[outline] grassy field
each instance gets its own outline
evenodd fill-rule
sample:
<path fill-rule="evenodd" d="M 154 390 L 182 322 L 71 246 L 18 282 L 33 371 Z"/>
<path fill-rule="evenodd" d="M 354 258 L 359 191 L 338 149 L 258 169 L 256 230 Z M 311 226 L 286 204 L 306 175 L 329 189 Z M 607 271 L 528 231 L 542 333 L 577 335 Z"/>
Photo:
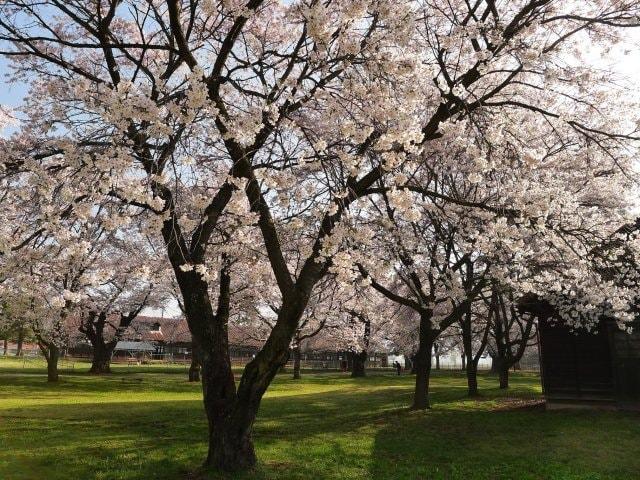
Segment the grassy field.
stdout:
<path fill-rule="evenodd" d="M 426 412 L 411 412 L 406 409 L 411 397 L 412 376 L 377 375 L 355 380 L 343 374 L 309 374 L 296 383 L 286 375 L 278 377 L 263 401 L 254 436 L 260 465 L 252 473 L 228 477 L 242 479 L 522 479 L 587 480 L 640 478 L 640 415 L 589 411 L 546 412 L 539 408 L 523 408 L 525 401 L 539 398 L 540 390 L 537 376 L 523 373 L 512 378 L 512 388 L 506 393 L 496 390 L 496 379 L 485 375 L 479 381 L 483 396 L 476 400 L 465 399 L 465 380 L 458 372 L 433 375 L 433 410 Z M 58 385 L 47 385 L 42 364 L 0 358 L 0 480 L 213 479 L 197 469 L 206 452 L 206 430 L 199 385 L 188 384 L 184 367 L 116 367 L 114 375 L 93 377 L 83 373 L 86 365 L 72 363 Z"/>

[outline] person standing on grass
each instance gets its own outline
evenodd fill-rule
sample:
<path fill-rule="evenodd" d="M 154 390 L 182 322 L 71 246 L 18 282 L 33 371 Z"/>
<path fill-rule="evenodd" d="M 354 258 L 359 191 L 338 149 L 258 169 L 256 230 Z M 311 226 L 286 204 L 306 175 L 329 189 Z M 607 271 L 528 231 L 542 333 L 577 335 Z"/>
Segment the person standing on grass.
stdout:
<path fill-rule="evenodd" d="M 396 368 L 397 374 L 399 377 L 401 374 L 402 367 L 400 363 L 396 360 L 394 363 L 394 367 Z"/>

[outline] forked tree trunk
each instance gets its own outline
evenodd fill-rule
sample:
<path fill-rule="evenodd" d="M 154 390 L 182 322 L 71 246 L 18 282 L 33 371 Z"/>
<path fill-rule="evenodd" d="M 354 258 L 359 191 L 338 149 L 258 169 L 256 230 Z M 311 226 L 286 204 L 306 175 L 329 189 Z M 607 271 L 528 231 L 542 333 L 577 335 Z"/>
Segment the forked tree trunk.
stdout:
<path fill-rule="evenodd" d="M 230 363 L 224 359 L 213 349 L 203 352 L 202 376 L 205 410 L 207 415 L 209 428 L 209 446 L 205 466 L 214 467 L 222 470 L 231 471 L 252 467 L 257 462 L 251 436 L 251 426 L 257 412 L 257 404 L 253 405 L 249 402 L 242 404 L 236 396 L 235 384 Z M 238 414 L 245 421 L 239 422 L 235 419 Z"/>
<path fill-rule="evenodd" d="M 191 333 L 201 349 L 202 374 L 204 405 L 209 427 L 209 446 L 205 467 L 228 471 L 247 469 L 255 465 L 256 458 L 251 436 L 252 428 L 263 396 L 279 369 L 288 360 L 291 343 L 314 286 L 324 273 L 321 265 L 311 260 L 306 262 L 291 291 L 283 297 L 277 320 L 263 346 L 245 367 L 237 389 L 230 363 L 228 340 L 228 323 L 230 307 L 230 276 L 225 266 L 221 269 L 218 284 L 219 289 L 217 310 L 214 314 L 209 294 L 208 284 L 196 270 L 183 270 L 184 256 L 180 247 L 181 237 L 176 238 L 176 227 L 172 221 L 166 220 L 163 226 L 163 234 L 170 258 L 183 299 L 185 314 Z M 246 187 L 247 195 L 260 196 L 259 185 L 254 180 Z M 191 258 L 196 263 L 200 261 L 203 252 L 197 247 Z M 256 202 L 254 208 L 260 208 L 261 202 Z"/>
<path fill-rule="evenodd" d="M 199 278 L 188 278 L 181 287 L 185 301 L 185 314 L 201 351 L 204 405 L 209 427 L 209 446 L 205 467 L 227 471 L 243 470 L 255 466 L 256 458 L 251 435 L 253 424 L 263 395 L 280 368 L 288 360 L 289 348 L 294 329 L 304 309 L 303 304 L 282 308 L 279 316 L 290 315 L 295 316 L 295 321 L 286 322 L 286 326 L 276 325 L 264 346 L 246 366 L 237 390 L 230 361 L 227 335 L 229 312 L 230 280 L 228 273 L 223 269 L 220 276 L 217 312 L 213 313 L 208 295 L 206 283 Z"/>
<path fill-rule="evenodd" d="M 293 379 L 297 380 L 301 378 L 301 351 L 299 343 L 296 343 L 293 349 Z"/>
<path fill-rule="evenodd" d="M 415 359 L 416 378 L 413 404 L 411 408 L 414 410 L 422 410 L 430 408 L 429 393 L 429 386 L 431 367 L 431 355 L 433 344 L 435 337 L 431 329 L 431 320 L 430 315 L 422 314 L 420 322 L 419 343 L 419 347 Z"/>
<path fill-rule="evenodd" d="M 351 377 L 357 378 L 358 377 L 366 377 L 366 368 L 365 370 L 367 355 L 367 351 L 362 351 L 360 352 L 354 352 L 352 355 L 352 359 L 353 363 Z"/>

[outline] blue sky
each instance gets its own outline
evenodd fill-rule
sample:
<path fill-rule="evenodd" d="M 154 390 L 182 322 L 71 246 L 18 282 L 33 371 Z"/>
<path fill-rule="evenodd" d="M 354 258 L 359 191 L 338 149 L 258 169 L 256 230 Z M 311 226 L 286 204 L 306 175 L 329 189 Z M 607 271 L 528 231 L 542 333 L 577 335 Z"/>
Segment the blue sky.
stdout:
<path fill-rule="evenodd" d="M 26 93 L 26 86 L 21 84 L 8 84 L 6 81 L 6 75 L 8 72 L 8 67 L 6 59 L 0 56 L 0 74 L 3 76 L 0 79 L 0 105 L 6 105 L 14 107 L 19 105 Z"/>

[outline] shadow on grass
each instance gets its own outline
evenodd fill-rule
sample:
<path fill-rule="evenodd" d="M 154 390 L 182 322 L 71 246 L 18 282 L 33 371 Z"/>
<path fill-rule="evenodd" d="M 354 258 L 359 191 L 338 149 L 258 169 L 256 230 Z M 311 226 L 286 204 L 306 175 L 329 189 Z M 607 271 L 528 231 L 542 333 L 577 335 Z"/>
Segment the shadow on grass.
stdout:
<path fill-rule="evenodd" d="M 437 405 L 429 412 L 394 416 L 376 433 L 368 478 L 451 480 L 541 480 L 626 480 L 640 477 L 640 415 L 629 413 L 589 411 L 545 411 L 542 407 L 493 410 L 438 409 Z"/>
<path fill-rule="evenodd" d="M 640 418 L 615 413 L 515 411 L 490 411 L 508 401 L 510 395 L 520 398 L 536 398 L 539 390 L 536 377 L 515 376 L 512 391 L 507 393 L 494 389 L 495 379 L 484 376 L 480 379 L 484 395 L 480 401 L 465 399 L 464 377 L 435 375 L 433 393 L 434 409 L 428 412 L 408 412 L 412 389 L 410 377 L 379 376 L 354 380 L 342 375 L 307 376 L 301 383 L 279 376 L 264 400 L 253 432 L 260 465 L 252 472 L 236 475 L 207 475 L 197 469 L 206 454 L 206 425 L 201 400 L 127 401 L 32 406 L 0 410 L 0 437 L 4 444 L 0 452 L 0 479 L 29 480 L 44 478 L 51 480 L 94 479 L 106 480 L 163 479 L 319 479 L 480 479 L 521 478 L 578 479 L 633 478 L 639 469 Z M 122 394 L 117 377 L 88 380 L 83 376 L 69 379 L 70 388 L 76 393 L 90 387 L 96 393 L 111 392 Z M 159 394 L 182 388 L 174 377 L 157 376 L 131 388 L 138 393 L 154 383 Z M 31 379 L 12 379 L 11 391 L 27 390 L 35 397 L 48 389 Z M 327 386 L 336 390 L 314 393 L 314 389 Z"/>

